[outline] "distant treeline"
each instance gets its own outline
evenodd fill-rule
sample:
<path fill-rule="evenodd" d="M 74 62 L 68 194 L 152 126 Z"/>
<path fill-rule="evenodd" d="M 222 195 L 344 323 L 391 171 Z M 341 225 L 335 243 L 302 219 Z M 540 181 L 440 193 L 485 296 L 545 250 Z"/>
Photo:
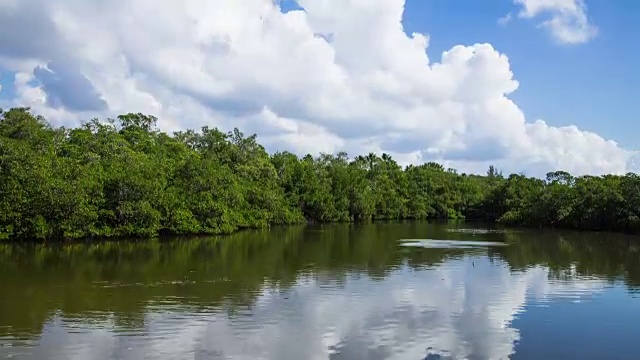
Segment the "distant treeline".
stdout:
<path fill-rule="evenodd" d="M 306 222 L 342 222 L 384 219 L 436 219 L 457 218 L 478 219 L 512 225 L 640 232 L 640 178 L 636 174 L 574 177 L 563 171 L 549 173 L 545 180 L 516 175 L 505 177 L 492 166 L 484 176 L 463 174 L 435 163 L 402 168 L 389 156 L 371 154 L 350 159 L 345 154 L 296 157 L 293 153 L 281 152 L 269 155 L 253 136 L 246 136 L 238 130 L 228 133 L 205 127 L 199 132 L 191 130 L 170 135 L 156 129 L 156 117 L 130 113 L 104 122 L 93 120 L 73 129 L 51 127 L 44 118 L 32 114 L 27 107 L 0 112 L 0 239 L 15 241 L 123 237 L 148 237 L 160 234 L 214 234 L 229 233 L 239 229 Z"/>

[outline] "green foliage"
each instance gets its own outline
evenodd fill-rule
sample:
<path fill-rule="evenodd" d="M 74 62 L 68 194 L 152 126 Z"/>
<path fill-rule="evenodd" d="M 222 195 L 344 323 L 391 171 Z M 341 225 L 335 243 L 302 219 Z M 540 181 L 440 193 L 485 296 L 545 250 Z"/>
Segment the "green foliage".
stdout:
<path fill-rule="evenodd" d="M 430 163 L 402 168 L 387 154 L 358 156 L 351 160 L 345 153 L 298 157 L 286 152 L 269 155 L 253 135 L 247 137 L 237 129 L 229 133 L 205 127 L 199 132 L 191 130 L 170 135 L 156 130 L 156 117 L 139 114 L 126 114 L 104 122 L 94 119 L 75 129 L 53 128 L 41 117 L 32 115 L 27 107 L 0 111 L 0 240 L 41 240 L 123 237 L 152 237 L 161 234 L 223 234 L 246 228 L 257 228 L 305 222 L 344 222 L 395 219 L 481 219 L 512 225 L 640 232 L 640 178 L 636 174 L 575 177 L 563 171 L 549 173 L 544 180 L 512 174 L 506 178 L 492 165 L 484 176 L 460 174 L 437 163 Z"/>

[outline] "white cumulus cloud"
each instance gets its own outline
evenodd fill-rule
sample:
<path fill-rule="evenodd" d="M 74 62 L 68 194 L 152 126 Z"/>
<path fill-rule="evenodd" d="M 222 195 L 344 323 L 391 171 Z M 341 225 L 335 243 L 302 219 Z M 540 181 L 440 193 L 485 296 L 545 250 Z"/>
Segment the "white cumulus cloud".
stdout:
<path fill-rule="evenodd" d="M 17 73 L 14 86 L 17 97 L 9 105 L 29 106 L 55 123 L 70 125 L 97 116 L 111 116 L 125 112 L 141 112 L 157 115 L 164 131 L 215 125 L 227 131 L 236 126 L 246 133 L 256 132 L 269 150 L 291 150 L 300 154 L 345 151 L 353 155 L 365 152 L 387 152 L 403 163 L 439 161 L 458 166 L 461 171 L 484 171 L 489 163 L 507 170 L 535 175 L 560 168 L 578 174 L 620 173 L 628 171 L 633 153 L 597 135 L 573 127 L 557 128 L 536 119 L 528 119 L 508 96 L 518 88 L 507 57 L 489 44 L 457 45 L 432 60 L 428 55 L 429 35 L 404 33 L 402 22 L 405 0 L 298 0 L 301 10 L 283 13 L 273 0 L 114 0 L 107 3 L 95 0 L 0 0 L 0 35 L 0 59 L 0 68 Z M 524 13 L 533 16 L 551 8 L 528 0 Z"/>
<path fill-rule="evenodd" d="M 540 26 L 546 28 L 554 38 L 561 43 L 572 44 L 583 43 L 589 41 L 597 35 L 599 29 L 590 22 L 587 13 L 587 7 L 584 0 L 514 0 L 515 3 L 521 5 L 522 9 L 518 15 L 523 18 L 533 18 L 543 14 L 548 16 L 547 20 L 543 21 Z"/>

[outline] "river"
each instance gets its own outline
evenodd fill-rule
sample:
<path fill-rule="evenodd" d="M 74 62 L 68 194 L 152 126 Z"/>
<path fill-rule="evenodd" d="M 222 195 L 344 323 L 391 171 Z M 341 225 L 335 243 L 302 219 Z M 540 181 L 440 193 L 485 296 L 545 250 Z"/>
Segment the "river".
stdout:
<path fill-rule="evenodd" d="M 224 237 L 61 245 L 0 245 L 0 358 L 25 359 L 269 359 L 286 360 L 345 359 L 638 359 L 640 346 L 640 238 L 614 234 L 495 229 L 462 223 L 401 222 L 358 225 L 301 226 L 258 231 L 245 231 Z"/>

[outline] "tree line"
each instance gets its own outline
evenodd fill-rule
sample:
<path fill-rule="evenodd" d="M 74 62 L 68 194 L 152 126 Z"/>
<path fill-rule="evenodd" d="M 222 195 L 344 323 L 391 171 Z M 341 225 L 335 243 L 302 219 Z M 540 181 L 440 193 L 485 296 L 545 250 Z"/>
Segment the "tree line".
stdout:
<path fill-rule="evenodd" d="M 306 222 L 344 222 L 389 219 L 473 219 L 521 226 L 640 232 L 640 179 L 636 174 L 575 177 L 564 171 L 551 172 L 543 179 L 514 174 L 505 177 L 492 166 L 485 175 L 465 174 L 433 162 L 402 168 L 389 154 L 348 157 L 346 153 L 298 156 L 288 152 L 268 153 L 257 141 L 256 135 L 246 136 L 237 129 L 227 133 L 207 127 L 168 134 L 157 129 L 155 117 L 134 112 L 104 121 L 93 119 L 76 128 L 52 127 L 43 117 L 32 114 L 29 108 L 13 108 L 0 113 L 0 239 L 17 241 L 125 237 L 149 237 L 161 234 L 225 234 L 244 228 L 255 228 Z"/>

